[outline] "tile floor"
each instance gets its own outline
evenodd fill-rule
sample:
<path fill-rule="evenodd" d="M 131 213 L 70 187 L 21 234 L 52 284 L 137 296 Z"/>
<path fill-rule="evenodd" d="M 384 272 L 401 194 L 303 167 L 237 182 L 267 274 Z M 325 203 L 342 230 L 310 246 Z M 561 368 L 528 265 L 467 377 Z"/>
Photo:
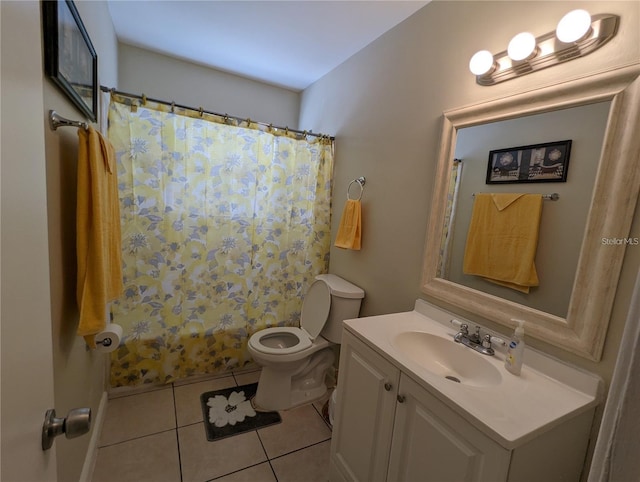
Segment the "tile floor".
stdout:
<path fill-rule="evenodd" d="M 202 393 L 256 382 L 260 374 L 256 371 L 189 383 L 178 383 L 133 395 L 116 396 L 109 401 L 100 440 L 92 482 L 204 482 L 208 481 L 233 482 L 247 481 L 256 482 L 304 482 L 327 481 L 331 432 L 321 415 L 322 404 L 318 403 L 281 412 L 282 423 L 212 442 L 207 441 L 199 398 Z"/>

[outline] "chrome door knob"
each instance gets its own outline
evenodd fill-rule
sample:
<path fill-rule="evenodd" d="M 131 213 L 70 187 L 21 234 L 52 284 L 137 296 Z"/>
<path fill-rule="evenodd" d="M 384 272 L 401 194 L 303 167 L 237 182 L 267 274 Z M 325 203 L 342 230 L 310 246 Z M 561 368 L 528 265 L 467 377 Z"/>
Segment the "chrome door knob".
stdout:
<path fill-rule="evenodd" d="M 78 437 L 90 431 L 91 419 L 91 408 L 77 408 L 71 410 L 66 418 L 57 418 L 55 410 L 51 409 L 46 412 L 42 433 L 42 448 L 44 452 L 52 447 L 55 437 L 64 433 L 67 439 Z"/>

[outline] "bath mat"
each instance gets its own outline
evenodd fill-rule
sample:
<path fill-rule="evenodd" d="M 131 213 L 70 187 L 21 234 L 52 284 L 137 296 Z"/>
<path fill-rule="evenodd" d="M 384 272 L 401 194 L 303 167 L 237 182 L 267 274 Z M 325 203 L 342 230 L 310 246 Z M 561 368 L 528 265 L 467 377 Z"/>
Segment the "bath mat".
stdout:
<path fill-rule="evenodd" d="M 281 422 L 281 418 L 278 412 L 266 412 L 254 410 L 251 404 L 251 400 L 255 395 L 257 388 L 257 383 L 203 393 L 200 397 L 207 440 L 214 441 Z"/>

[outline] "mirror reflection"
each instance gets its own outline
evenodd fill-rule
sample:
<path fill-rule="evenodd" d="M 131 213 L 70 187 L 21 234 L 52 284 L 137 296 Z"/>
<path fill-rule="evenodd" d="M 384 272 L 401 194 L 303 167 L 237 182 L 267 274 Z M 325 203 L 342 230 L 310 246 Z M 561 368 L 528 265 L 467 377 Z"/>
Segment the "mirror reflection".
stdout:
<path fill-rule="evenodd" d="M 458 129 L 454 157 L 462 161 L 453 163 L 447 210 L 449 214 L 443 230 L 442 249 L 438 270 L 438 277 L 532 308 L 564 318 L 567 314 L 575 277 L 611 103 L 608 101 Z M 476 193 L 514 193 L 559 194 L 559 200 L 544 200 L 539 228 L 539 237 L 535 260 L 540 285 L 532 288 L 528 294 L 492 283 L 479 276 L 464 274 L 463 269 L 466 242 Z M 566 182 L 525 182 L 486 184 L 490 151 L 500 149 L 559 141 L 572 140 L 571 152 L 568 165 Z"/>

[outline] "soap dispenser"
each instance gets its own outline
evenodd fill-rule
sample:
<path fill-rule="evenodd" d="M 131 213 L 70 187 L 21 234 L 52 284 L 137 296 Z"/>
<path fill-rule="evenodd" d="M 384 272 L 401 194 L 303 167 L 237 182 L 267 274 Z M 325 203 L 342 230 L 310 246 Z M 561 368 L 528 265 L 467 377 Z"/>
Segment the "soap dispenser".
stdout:
<path fill-rule="evenodd" d="M 523 357 L 525 344 L 524 339 L 524 321 L 522 320 L 513 319 L 518 325 L 515 330 L 513 335 L 510 339 L 505 360 L 505 366 L 506 370 L 515 375 L 520 375 L 523 361 Z"/>

